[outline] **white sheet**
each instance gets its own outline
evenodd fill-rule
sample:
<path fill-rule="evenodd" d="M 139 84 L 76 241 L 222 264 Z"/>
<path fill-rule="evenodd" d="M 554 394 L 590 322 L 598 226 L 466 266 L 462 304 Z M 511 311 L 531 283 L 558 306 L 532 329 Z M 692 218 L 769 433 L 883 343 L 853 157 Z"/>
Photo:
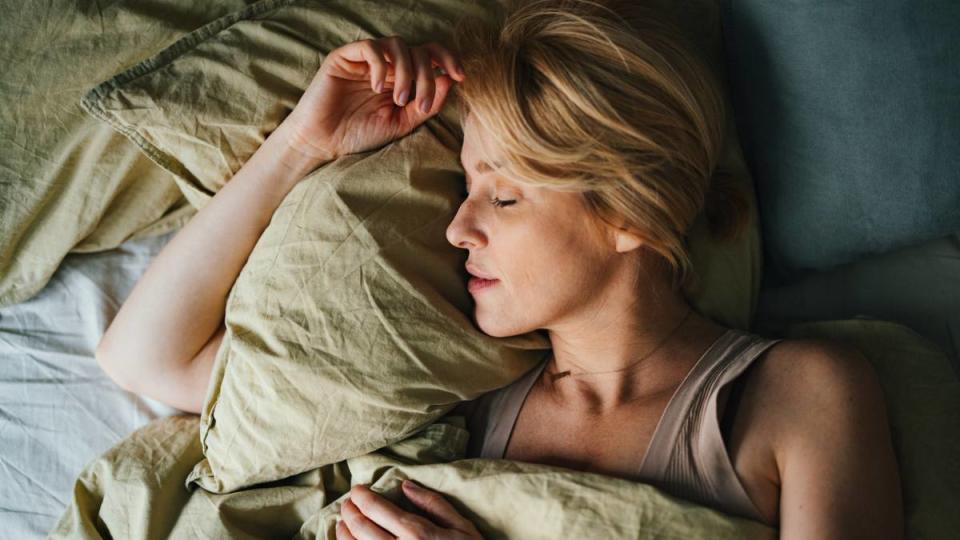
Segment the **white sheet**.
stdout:
<path fill-rule="evenodd" d="M 44 538 L 70 500 L 73 483 L 84 466 L 134 430 L 157 417 L 179 413 L 176 409 L 120 389 L 101 371 L 93 356 L 98 341 L 136 282 L 162 247 L 177 231 L 162 236 L 130 241 L 113 250 L 96 253 L 68 255 L 50 282 L 39 294 L 24 303 L 0 308 L 0 537 L 21 539 Z"/>

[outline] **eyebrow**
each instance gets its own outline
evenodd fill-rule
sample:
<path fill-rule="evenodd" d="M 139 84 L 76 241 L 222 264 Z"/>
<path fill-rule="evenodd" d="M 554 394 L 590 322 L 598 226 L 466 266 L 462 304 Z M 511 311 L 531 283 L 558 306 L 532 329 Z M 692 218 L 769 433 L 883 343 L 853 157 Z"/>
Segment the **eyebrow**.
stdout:
<path fill-rule="evenodd" d="M 492 167 L 488 162 L 481 160 L 475 163 L 475 168 L 478 173 L 482 173 L 491 172 L 495 171 L 495 168 L 499 168 L 503 166 L 503 163 L 495 161 Z M 470 185 L 469 178 L 466 178 L 466 183 L 468 187 Z"/>
<path fill-rule="evenodd" d="M 488 162 L 481 160 L 474 165 L 478 173 L 492 172 L 497 169 L 498 169 L 504 165 L 498 161 L 494 161 L 492 167 Z M 460 160 L 460 166 L 463 166 L 463 160 Z M 465 169 L 467 167 L 462 167 Z"/>
<path fill-rule="evenodd" d="M 495 170 L 494 168 L 500 168 L 503 164 L 500 162 L 494 162 L 493 166 L 482 160 L 476 163 L 476 171 L 483 173 L 487 172 L 491 172 Z"/>

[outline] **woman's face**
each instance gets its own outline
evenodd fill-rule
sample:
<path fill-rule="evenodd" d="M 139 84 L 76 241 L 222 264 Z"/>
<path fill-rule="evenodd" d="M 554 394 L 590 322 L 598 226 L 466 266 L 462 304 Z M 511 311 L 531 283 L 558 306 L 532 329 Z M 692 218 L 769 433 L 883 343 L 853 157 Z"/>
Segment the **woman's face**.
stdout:
<path fill-rule="evenodd" d="M 469 250 L 467 269 L 471 274 L 494 278 L 492 285 L 477 287 L 477 279 L 471 278 L 469 288 L 476 305 L 475 312 L 476 323 L 481 330 L 495 338 L 516 335 L 539 329 L 549 329 L 565 323 L 576 324 L 579 317 L 603 303 L 603 292 L 614 272 L 610 272 L 616 253 L 614 242 L 601 226 L 591 225 L 591 218 L 580 194 L 521 184 L 497 172 L 498 157 L 489 152 L 491 139 L 470 114 L 464 124 L 464 141 L 460 158 L 466 172 L 467 196 L 447 229 L 447 239 L 452 245 Z"/>

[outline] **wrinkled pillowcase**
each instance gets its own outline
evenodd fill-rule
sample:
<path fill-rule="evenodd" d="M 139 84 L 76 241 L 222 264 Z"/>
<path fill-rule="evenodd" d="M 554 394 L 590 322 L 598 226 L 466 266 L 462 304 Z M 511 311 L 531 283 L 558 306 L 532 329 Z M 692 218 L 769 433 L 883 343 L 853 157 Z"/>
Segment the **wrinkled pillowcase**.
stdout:
<path fill-rule="evenodd" d="M 82 95 L 92 85 L 164 49 L 190 31 L 244 6 L 244 0 L 209 2 L 180 1 L 118 2 L 102 5 L 63 0 L 44 3 L 44 9 L 19 9 L 24 3 L 7 3 L 0 27 L 0 90 L 4 107 L 0 122 L 0 257 L 0 308 L 27 301 L 45 288 L 68 253 L 87 253 L 113 249 L 127 240 L 163 234 L 183 226 L 196 212 L 166 172 L 146 157 L 136 145 L 106 125 L 89 116 L 77 105 Z"/>
<path fill-rule="evenodd" d="M 224 339 L 217 354 L 201 418 L 201 438 L 205 458 L 187 480 L 213 492 L 225 492 L 277 479 L 384 447 L 421 429 L 463 401 L 511 383 L 542 360 L 550 345 L 542 331 L 495 340 L 473 326 L 464 265 L 467 254 L 446 242 L 445 231 L 461 201 L 463 174 L 458 158 L 462 135 L 453 102 L 405 138 L 373 151 L 343 157 L 316 170 L 290 191 L 254 248 L 227 299 Z M 289 113 L 319 67 L 323 53 L 363 37 L 402 35 L 409 44 L 440 40 L 456 18 L 467 13 L 488 18 L 492 12 L 468 1 L 440 0 L 403 4 L 354 1 L 315 3 L 288 1 L 261 2 L 197 31 L 169 49 L 93 89 L 84 99 L 85 108 L 131 138 L 153 159 L 172 173 L 190 201 L 201 208 Z M 733 244 L 712 243 L 702 220 L 690 235 L 702 289 L 690 292 L 694 306 L 721 322 L 741 328 L 748 327 L 759 282 L 759 238 L 755 226 Z M 721 165 L 749 185 L 733 130 Z"/>

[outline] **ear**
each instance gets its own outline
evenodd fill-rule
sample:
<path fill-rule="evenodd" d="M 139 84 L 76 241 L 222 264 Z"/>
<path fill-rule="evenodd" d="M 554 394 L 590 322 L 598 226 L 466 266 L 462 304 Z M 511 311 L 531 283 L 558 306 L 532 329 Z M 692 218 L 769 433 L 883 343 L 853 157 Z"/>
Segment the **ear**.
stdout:
<path fill-rule="evenodd" d="M 624 253 L 634 250 L 642 246 L 644 242 L 642 238 L 624 228 L 620 227 L 614 231 L 615 241 L 615 248 L 617 252 Z"/>

